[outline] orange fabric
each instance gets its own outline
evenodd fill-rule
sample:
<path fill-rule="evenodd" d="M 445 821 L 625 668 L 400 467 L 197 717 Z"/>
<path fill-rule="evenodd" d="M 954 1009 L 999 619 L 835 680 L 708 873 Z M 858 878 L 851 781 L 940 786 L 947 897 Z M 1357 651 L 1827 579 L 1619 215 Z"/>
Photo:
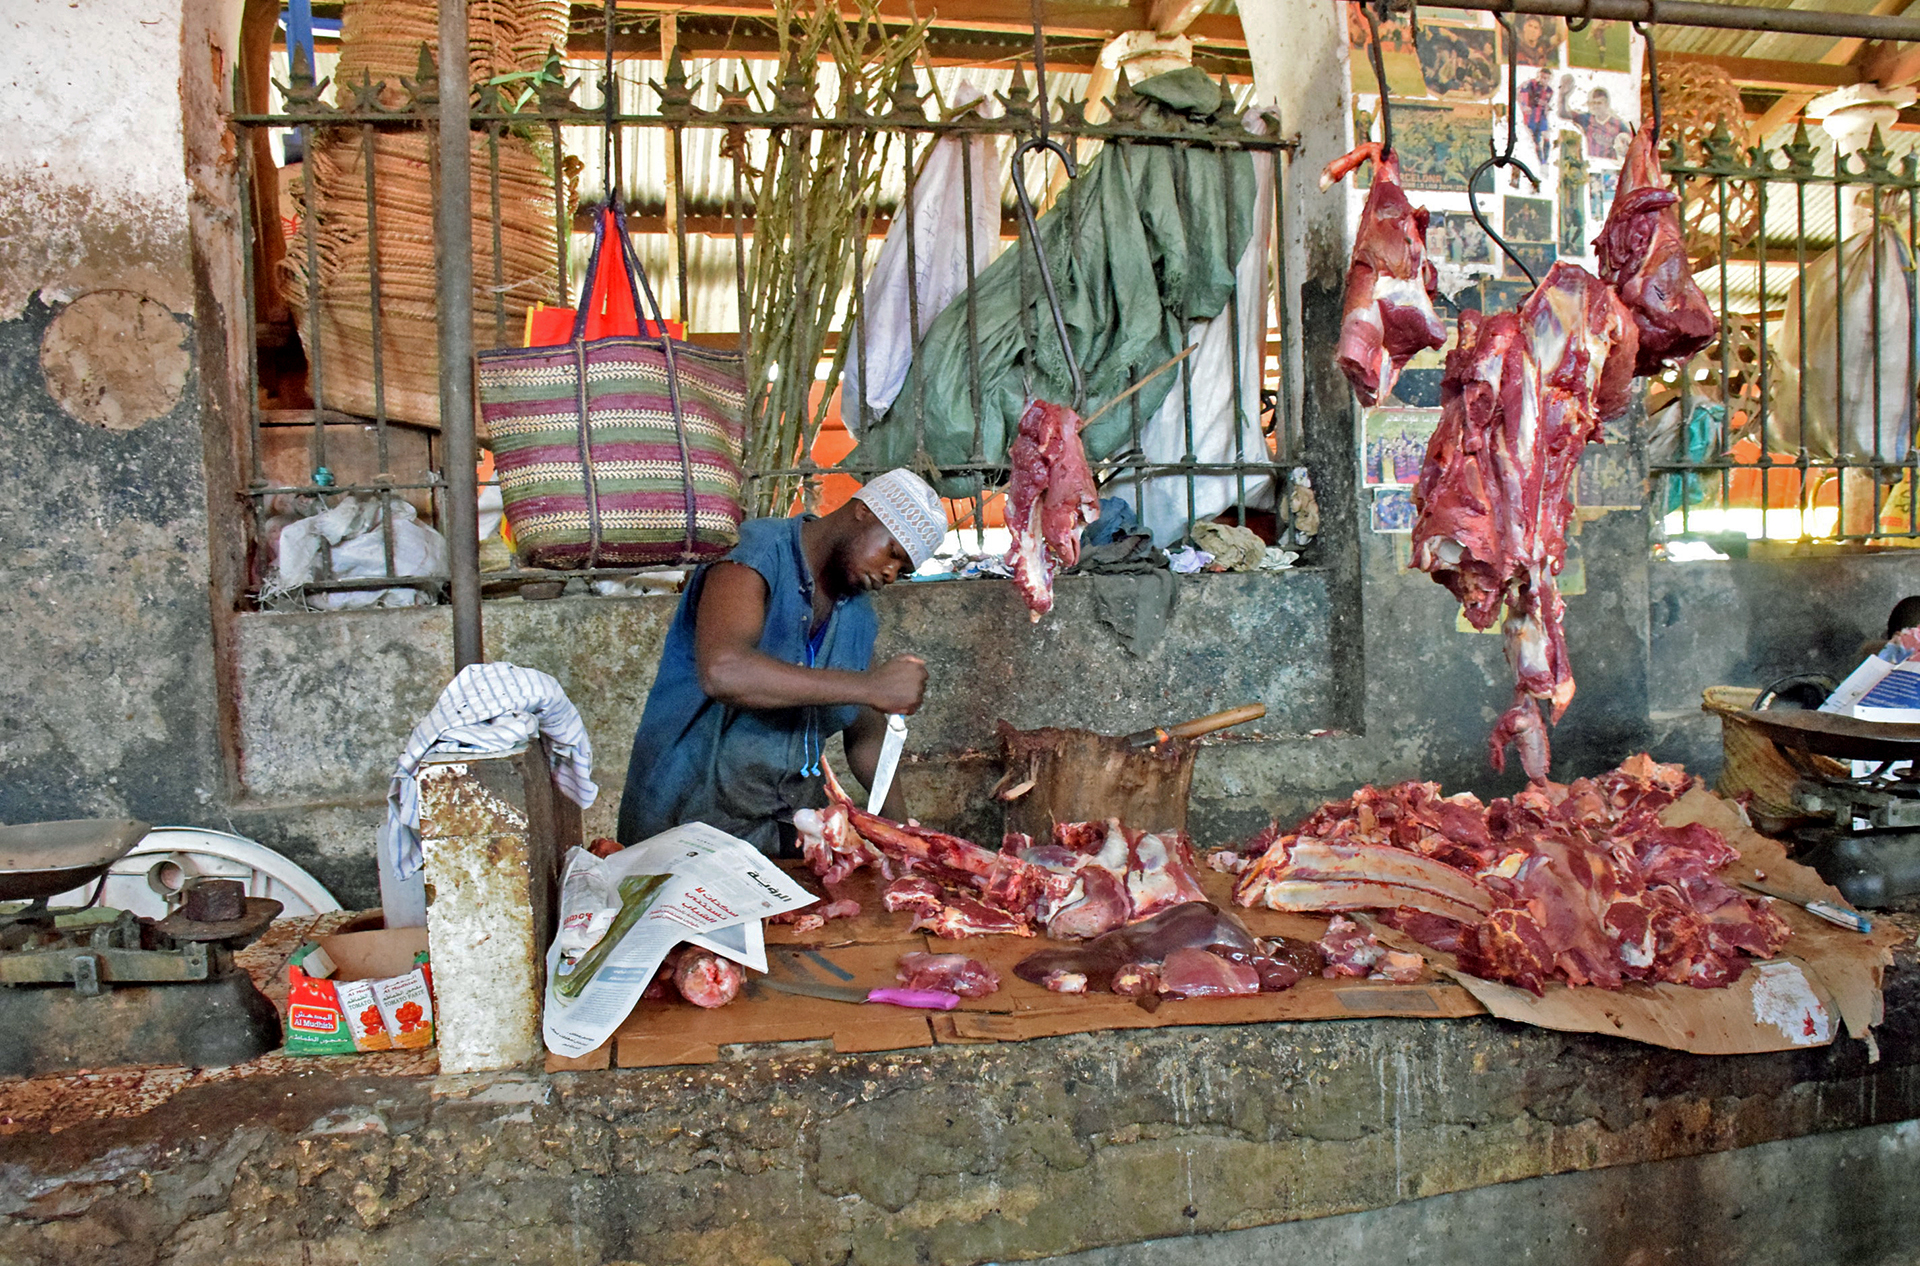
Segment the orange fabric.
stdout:
<path fill-rule="evenodd" d="M 611 209 L 602 211 L 606 244 L 591 295 L 587 296 L 587 318 L 583 336 L 588 340 L 613 336 L 635 336 L 643 333 L 657 337 L 661 327 L 651 320 L 641 323 L 636 307 L 636 296 L 628 281 Z M 559 346 L 571 341 L 577 313 L 575 309 L 537 306 L 528 310 L 526 347 Z M 668 337 L 685 338 L 684 323 L 669 319 L 664 322 Z"/>

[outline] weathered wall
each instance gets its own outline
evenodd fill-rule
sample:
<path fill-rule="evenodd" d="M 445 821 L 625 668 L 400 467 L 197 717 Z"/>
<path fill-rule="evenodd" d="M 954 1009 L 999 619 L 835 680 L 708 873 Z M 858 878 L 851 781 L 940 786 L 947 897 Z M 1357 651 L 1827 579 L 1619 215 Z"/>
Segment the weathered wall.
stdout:
<path fill-rule="evenodd" d="M 194 344 L 195 291 L 181 85 L 185 23 L 181 6 L 109 0 L 78 7 L 50 0 L 26 0 L 8 7 L 0 72 L 19 118 L 0 142 L 0 445 L 0 629 L 0 819 L 95 815 L 215 822 L 229 791 L 217 734 L 203 407 Z M 222 61 L 204 48 L 194 64 L 203 80 L 218 78 Z"/>

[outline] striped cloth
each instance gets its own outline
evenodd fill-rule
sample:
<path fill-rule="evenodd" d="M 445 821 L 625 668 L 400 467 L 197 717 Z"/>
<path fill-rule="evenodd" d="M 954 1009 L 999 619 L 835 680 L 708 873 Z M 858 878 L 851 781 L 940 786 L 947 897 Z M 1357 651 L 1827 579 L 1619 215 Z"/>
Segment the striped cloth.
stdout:
<path fill-rule="evenodd" d="M 582 719 L 554 676 L 507 663 L 472 664 L 455 677 L 411 734 L 390 782 L 387 818 L 380 834 L 381 862 L 399 878 L 408 879 L 422 869 L 419 793 L 415 774 L 429 754 L 505 752 L 540 735 L 547 738 L 554 782 L 568 798 L 583 809 L 593 804 L 599 792 L 591 778 L 592 750 Z"/>

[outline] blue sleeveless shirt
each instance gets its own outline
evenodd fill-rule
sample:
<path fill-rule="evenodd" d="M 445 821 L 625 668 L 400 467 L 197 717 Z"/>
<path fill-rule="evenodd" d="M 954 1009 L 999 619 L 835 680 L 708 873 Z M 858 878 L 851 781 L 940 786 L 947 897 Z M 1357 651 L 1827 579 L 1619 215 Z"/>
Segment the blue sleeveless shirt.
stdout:
<path fill-rule="evenodd" d="M 687 821 L 701 821 L 746 840 L 770 856 L 780 850 L 781 823 L 790 821 L 795 810 L 825 804 L 820 766 L 824 741 L 852 725 L 861 710 L 855 705 L 757 710 L 729 707 L 707 696 L 698 683 L 695 654 L 696 615 L 708 568 L 702 566 L 690 579 L 668 632 L 659 669 L 634 740 L 618 821 L 618 841 L 627 846 Z M 801 547 L 802 517 L 745 521 L 737 544 L 724 560 L 753 568 L 767 582 L 766 614 L 758 650 L 795 665 L 851 671 L 869 669 L 878 623 L 868 595 L 837 600 L 820 629 L 812 629 L 813 580 Z"/>

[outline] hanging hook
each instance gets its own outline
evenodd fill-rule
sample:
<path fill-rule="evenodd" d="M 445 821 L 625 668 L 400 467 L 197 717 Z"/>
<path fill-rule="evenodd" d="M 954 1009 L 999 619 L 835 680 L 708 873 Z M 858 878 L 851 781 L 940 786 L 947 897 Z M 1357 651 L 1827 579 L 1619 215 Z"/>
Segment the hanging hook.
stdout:
<path fill-rule="evenodd" d="M 1587 30 L 1593 19 L 1593 0 L 1582 0 L 1582 6 L 1580 12 L 1576 15 L 1565 19 L 1567 29 L 1571 32 L 1578 33 Z"/>
<path fill-rule="evenodd" d="M 1477 224 L 1510 261 L 1526 276 L 1530 284 L 1537 287 L 1539 282 L 1529 266 L 1489 224 L 1479 206 L 1477 184 L 1482 174 L 1493 168 L 1506 167 L 1517 169 L 1537 192 L 1540 181 L 1525 163 L 1513 156 L 1517 145 L 1518 74 L 1517 45 L 1508 13 L 1496 11 L 1494 16 L 1505 36 L 1508 58 L 1507 140 L 1504 152 L 1495 151 L 1473 171 L 1468 180 L 1469 209 Z"/>
<path fill-rule="evenodd" d="M 1043 291 L 1071 380 L 1073 397 L 1071 406 L 1077 414 L 1085 407 L 1085 383 L 1058 299 L 1049 264 L 1038 234 L 1036 217 L 1025 184 L 1023 164 L 1027 153 L 1043 150 L 1053 153 L 1062 163 L 1070 180 L 1077 176 L 1077 165 L 1070 151 L 1049 136 L 1049 117 L 1051 105 L 1046 82 L 1044 39 L 1041 0 L 1032 0 L 1038 129 L 1037 135 L 1015 146 L 1011 161 L 1011 173 L 1023 229 L 1035 255 Z"/>
<path fill-rule="evenodd" d="M 1647 0 L 1647 18 L 1633 24 L 1633 29 L 1641 35 L 1645 45 L 1645 72 L 1648 78 L 1653 130 L 1657 148 L 1662 132 L 1662 105 L 1653 28 L 1658 23 L 1656 0 Z"/>
<path fill-rule="evenodd" d="M 1381 127 L 1381 155 L 1383 159 L 1393 151 L 1393 138 L 1388 85 L 1384 62 L 1384 56 L 1378 23 L 1390 15 L 1390 0 L 1377 0 L 1381 15 L 1378 21 L 1367 0 L 1360 0 L 1360 8 L 1369 28 L 1369 57 L 1378 85 L 1378 111 Z"/>

